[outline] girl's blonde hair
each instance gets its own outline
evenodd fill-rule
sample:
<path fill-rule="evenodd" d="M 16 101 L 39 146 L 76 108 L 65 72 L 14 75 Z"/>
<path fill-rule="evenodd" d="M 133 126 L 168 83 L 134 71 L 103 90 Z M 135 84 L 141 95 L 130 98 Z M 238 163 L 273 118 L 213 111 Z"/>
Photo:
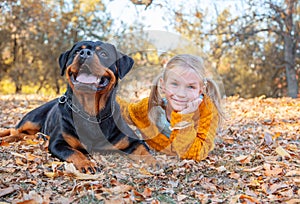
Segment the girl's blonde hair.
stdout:
<path fill-rule="evenodd" d="M 220 125 L 224 116 L 223 110 L 221 104 L 221 96 L 219 88 L 216 82 L 211 78 L 206 78 L 206 72 L 204 63 L 203 59 L 197 56 L 189 54 L 181 54 L 175 56 L 169 60 L 165 67 L 163 72 L 154 80 L 154 83 L 151 89 L 149 100 L 148 109 L 150 112 L 154 106 L 161 106 L 164 108 L 165 105 L 162 98 L 161 91 L 160 78 L 166 80 L 167 75 L 169 70 L 175 67 L 181 67 L 190 68 L 196 71 L 205 88 L 202 92 L 206 95 L 211 99 L 216 108 L 218 112 L 218 120 Z M 149 112 L 150 118 L 153 113 Z"/>

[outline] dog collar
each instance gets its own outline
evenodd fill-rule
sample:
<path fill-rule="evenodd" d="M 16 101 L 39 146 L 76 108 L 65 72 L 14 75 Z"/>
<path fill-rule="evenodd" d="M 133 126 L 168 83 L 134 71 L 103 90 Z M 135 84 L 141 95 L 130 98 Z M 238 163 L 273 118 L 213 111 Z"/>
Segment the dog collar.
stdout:
<path fill-rule="evenodd" d="M 67 104 L 68 107 L 75 113 L 84 119 L 90 122 L 95 123 L 100 123 L 109 118 L 113 116 L 115 108 L 114 104 L 112 102 L 112 110 L 110 115 L 106 115 L 103 117 L 102 118 L 100 114 L 99 117 L 91 116 L 87 113 L 79 108 L 74 104 L 73 104 L 71 99 L 65 95 L 63 95 L 58 98 L 58 102 L 61 104 Z"/>

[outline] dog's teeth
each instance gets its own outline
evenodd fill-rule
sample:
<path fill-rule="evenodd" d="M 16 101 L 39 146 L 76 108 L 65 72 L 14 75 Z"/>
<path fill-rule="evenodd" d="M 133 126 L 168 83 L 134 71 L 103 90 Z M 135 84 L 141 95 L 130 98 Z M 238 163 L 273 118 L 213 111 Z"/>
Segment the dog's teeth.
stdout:
<path fill-rule="evenodd" d="M 101 79 L 102 78 L 97 78 L 97 83 L 100 83 Z"/>

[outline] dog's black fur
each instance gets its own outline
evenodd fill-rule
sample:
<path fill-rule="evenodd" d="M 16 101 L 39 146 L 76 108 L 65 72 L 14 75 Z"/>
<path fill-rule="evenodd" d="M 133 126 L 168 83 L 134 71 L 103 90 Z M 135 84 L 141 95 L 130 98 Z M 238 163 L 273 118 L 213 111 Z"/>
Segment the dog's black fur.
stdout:
<path fill-rule="evenodd" d="M 33 134 L 40 132 L 50 136 L 49 149 L 52 154 L 62 160 L 71 162 L 81 171 L 94 173 L 97 169 L 97 164 L 93 162 L 89 159 L 89 151 L 111 151 L 120 150 L 125 153 L 137 155 L 150 155 L 149 150 L 144 141 L 140 140 L 122 119 L 119 106 L 115 100 L 116 89 L 119 79 L 123 78 L 131 69 L 134 62 L 130 57 L 117 51 L 113 45 L 99 41 L 95 42 L 91 41 L 82 41 L 77 43 L 69 50 L 60 55 L 59 62 L 61 70 L 61 75 L 65 75 L 68 82 L 67 90 L 64 95 L 45 104 L 29 112 L 17 125 L 15 129 L 0 133 L 3 138 L 8 140 L 24 134 Z"/>

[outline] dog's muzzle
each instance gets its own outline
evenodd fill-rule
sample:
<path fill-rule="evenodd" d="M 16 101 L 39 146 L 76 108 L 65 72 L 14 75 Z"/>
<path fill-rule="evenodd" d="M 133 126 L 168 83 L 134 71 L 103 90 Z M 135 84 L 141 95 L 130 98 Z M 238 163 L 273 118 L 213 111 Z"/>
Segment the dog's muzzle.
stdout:
<path fill-rule="evenodd" d="M 88 49 L 82 49 L 78 54 L 77 58 L 78 62 L 76 63 L 78 67 L 76 68 L 76 72 L 74 72 L 72 68 L 71 70 L 70 77 L 71 81 L 75 88 L 79 90 L 89 91 L 100 91 L 104 89 L 109 85 L 111 78 L 110 74 L 106 71 L 106 67 L 102 66 L 97 57 L 92 50 Z"/>

